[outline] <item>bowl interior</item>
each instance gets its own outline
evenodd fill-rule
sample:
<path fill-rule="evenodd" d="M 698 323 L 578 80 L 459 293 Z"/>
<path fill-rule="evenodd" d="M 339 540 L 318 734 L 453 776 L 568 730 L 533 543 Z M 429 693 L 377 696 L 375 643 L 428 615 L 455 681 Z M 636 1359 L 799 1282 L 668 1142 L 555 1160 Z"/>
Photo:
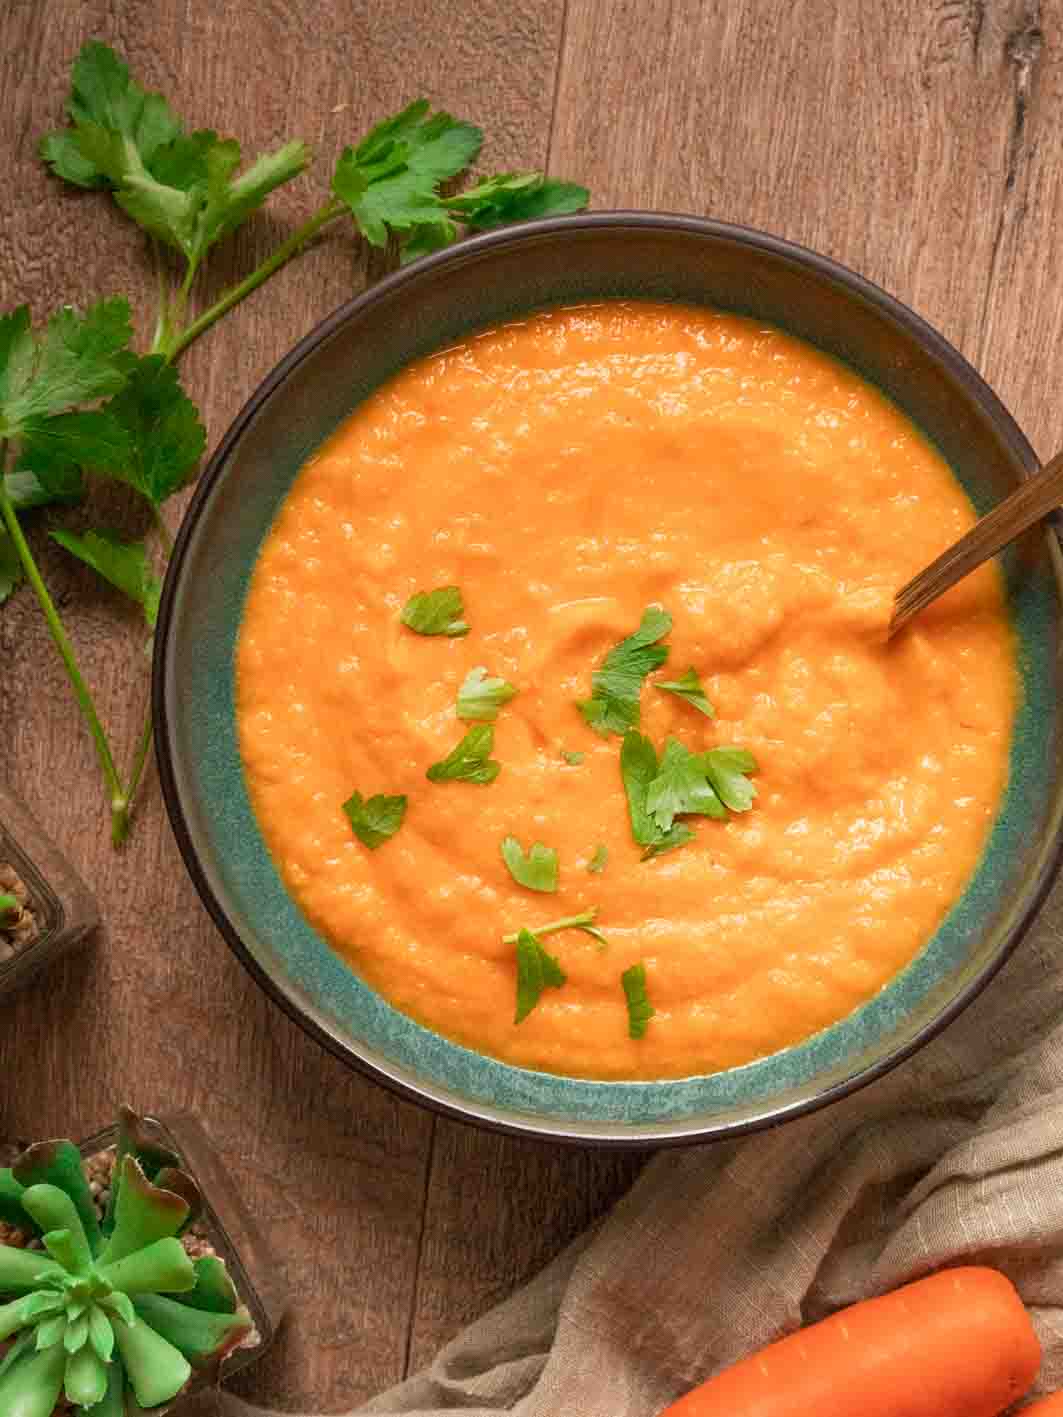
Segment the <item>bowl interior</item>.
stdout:
<path fill-rule="evenodd" d="M 615 214 L 545 223 L 476 239 L 398 274 L 324 323 L 267 380 L 224 440 L 196 494 L 166 586 L 157 640 L 155 693 L 164 789 L 183 852 L 205 900 L 233 947 L 278 1000 L 325 1043 L 392 1084 L 459 1114 L 515 1129 L 594 1141 L 661 1143 L 747 1130 L 837 1096 L 903 1057 L 963 1006 L 1004 958 L 1043 893 L 1054 869 L 1059 827 L 1057 688 L 1060 605 L 1059 553 L 1053 535 L 1036 535 L 1006 559 L 1024 683 L 1006 799 L 976 877 L 923 953 L 883 991 L 853 1015 L 800 1046 L 721 1074 L 655 1083 L 593 1083 L 517 1069 L 461 1048 L 400 1015 L 348 970 L 304 920 L 273 867 L 249 805 L 235 733 L 233 655 L 245 595 L 259 546 L 303 461 L 372 390 L 405 363 L 474 329 L 537 306 L 616 296 L 679 300 L 731 309 L 780 326 L 846 361 L 885 391 L 937 444 L 981 510 L 1002 497 L 1035 462 L 1029 446 L 993 395 L 954 351 L 911 313 L 857 277 L 813 255 L 756 233 L 693 219 Z"/>

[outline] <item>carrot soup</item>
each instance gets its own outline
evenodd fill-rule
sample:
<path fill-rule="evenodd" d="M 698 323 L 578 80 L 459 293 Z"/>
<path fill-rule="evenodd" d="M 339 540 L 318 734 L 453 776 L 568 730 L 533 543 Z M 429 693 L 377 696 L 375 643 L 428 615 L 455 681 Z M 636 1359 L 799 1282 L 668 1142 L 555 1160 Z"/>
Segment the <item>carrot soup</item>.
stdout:
<path fill-rule="evenodd" d="M 1018 677 L 999 571 L 990 565 L 969 577 L 887 646 L 885 632 L 894 591 L 973 523 L 974 511 L 952 471 L 903 414 L 856 373 L 788 334 L 730 314 L 670 304 L 612 301 L 539 313 L 472 336 L 405 369 L 363 403 L 299 473 L 254 567 L 237 650 L 237 723 L 250 800 L 284 883 L 314 927 L 375 990 L 426 1027 L 512 1064 L 593 1079 L 671 1078 L 738 1066 L 808 1038 L 871 999 L 926 945 L 973 875 L 1005 790 Z"/>

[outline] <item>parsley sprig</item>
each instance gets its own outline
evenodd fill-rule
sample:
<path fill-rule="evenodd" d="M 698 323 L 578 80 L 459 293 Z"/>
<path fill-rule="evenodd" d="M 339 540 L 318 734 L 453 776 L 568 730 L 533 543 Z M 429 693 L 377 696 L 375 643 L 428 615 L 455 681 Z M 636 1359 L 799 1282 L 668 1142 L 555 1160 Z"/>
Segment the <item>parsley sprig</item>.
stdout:
<path fill-rule="evenodd" d="M 526 929 L 521 929 L 516 938 L 517 958 L 517 996 L 514 1022 L 519 1025 L 539 1003 L 543 993 L 547 987 L 560 988 L 566 981 L 566 977 L 556 957 L 547 952 L 536 935 Z"/>
<path fill-rule="evenodd" d="M 131 310 L 123 298 L 101 300 L 81 314 L 63 307 L 35 334 L 25 305 L 0 318 L 0 605 L 26 580 L 38 600 L 96 749 L 110 809 L 112 840 L 120 844 L 128 835 L 132 804 L 151 752 L 152 728 L 148 718 L 123 773 L 63 622 L 24 533 L 22 517 L 38 508 L 78 502 L 87 490 L 87 475 L 124 482 L 144 499 L 154 526 L 154 541 L 126 540 L 104 527 L 54 533 L 64 549 L 138 604 L 150 629 L 157 610 L 161 572 L 172 547 L 161 509 L 194 476 L 206 442 L 198 411 L 181 387 L 173 364 L 196 339 L 308 247 L 325 227 L 346 220 L 370 246 L 395 245 L 403 262 L 447 245 L 469 230 L 582 209 L 589 199 L 586 189 L 533 173 L 500 173 L 455 192 L 455 182 L 480 153 L 482 130 L 418 100 L 380 123 L 342 154 L 331 177 L 329 196 L 253 271 L 196 312 L 193 291 L 214 250 L 311 162 L 309 146 L 295 138 L 247 158 L 235 139 L 186 124 L 163 95 L 142 88 L 115 50 L 90 40 L 76 57 L 66 109 L 69 124 L 43 137 L 40 154 L 58 180 L 108 195 L 145 234 L 156 271 L 158 296 L 152 337 L 145 354 L 132 351 Z M 441 633 L 459 634 L 460 608 Z"/>
<path fill-rule="evenodd" d="M 621 981 L 627 1004 L 629 1029 L 629 1036 L 636 1040 L 644 1038 L 649 1020 L 657 1013 L 648 999 L 646 970 L 644 962 L 640 961 L 622 973 Z"/>
<path fill-rule="evenodd" d="M 494 727 L 490 724 L 480 724 L 469 730 L 445 758 L 427 768 L 426 777 L 433 782 L 464 781 L 486 786 L 494 781 L 501 770 L 501 764 L 490 758 L 494 742 Z"/>

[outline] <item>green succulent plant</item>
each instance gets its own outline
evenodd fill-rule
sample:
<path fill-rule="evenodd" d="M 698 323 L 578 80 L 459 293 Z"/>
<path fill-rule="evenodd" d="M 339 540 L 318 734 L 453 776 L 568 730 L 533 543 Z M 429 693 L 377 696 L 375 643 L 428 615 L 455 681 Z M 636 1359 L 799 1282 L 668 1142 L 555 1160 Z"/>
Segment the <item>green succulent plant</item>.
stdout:
<path fill-rule="evenodd" d="M 183 1390 L 195 1371 L 212 1368 L 254 1328 L 222 1261 L 210 1255 L 192 1261 L 178 1237 L 201 1209 L 199 1190 L 174 1154 L 157 1145 L 135 1113 L 123 1108 L 119 1122 L 116 1160 L 106 1214 L 99 1220 L 78 1147 L 67 1141 L 43 1142 L 26 1150 L 9 1170 L 0 1170 L 0 1219 L 39 1236 L 45 1252 L 0 1244 L 0 1297 L 0 1341 L 11 1345 L 0 1361 L 0 1412 L 5 1417 L 50 1417 L 62 1392 L 78 1412 L 97 1417 L 124 1417 L 161 1408 Z"/>

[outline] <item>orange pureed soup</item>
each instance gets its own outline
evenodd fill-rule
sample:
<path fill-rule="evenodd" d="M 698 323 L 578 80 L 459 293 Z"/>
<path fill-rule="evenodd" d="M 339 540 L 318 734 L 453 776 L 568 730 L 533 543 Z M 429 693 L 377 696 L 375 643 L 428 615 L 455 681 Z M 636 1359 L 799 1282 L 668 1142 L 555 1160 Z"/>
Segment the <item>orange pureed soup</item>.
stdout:
<path fill-rule="evenodd" d="M 313 925 L 372 987 L 425 1026 L 513 1064 L 591 1078 L 648 1079 L 728 1069 L 808 1038 L 866 1002 L 921 950 L 963 890 L 979 859 L 1005 787 L 1018 673 L 997 569 L 973 575 L 888 647 L 883 637 L 893 591 L 973 522 L 973 508 L 947 465 L 897 409 L 857 375 L 799 340 L 740 317 L 676 305 L 608 302 L 533 315 L 474 336 L 408 367 L 367 400 L 302 469 L 265 543 L 253 575 L 237 652 L 239 740 L 256 817 L 287 886 Z M 671 616 L 667 663 L 633 682 L 651 766 L 671 738 L 682 761 L 731 744 L 754 755 L 757 795 L 750 810 L 676 817 L 693 838 L 648 860 L 635 838 L 620 767 L 621 735 L 595 732 L 580 710 L 609 651 L 637 629 L 648 606 Z M 495 781 L 429 781 L 425 774 L 477 726 L 456 716 L 458 691 L 478 666 L 517 689 L 493 723 Z M 594 908 L 606 944 L 572 928 L 536 937 L 549 960 L 537 1004 L 517 1023 L 518 950 L 509 935 Z M 468 634 L 415 634 L 399 617 L 414 594 L 459 587 Z M 408 798 L 403 824 L 374 850 L 362 843 L 341 806 L 355 793 Z M 557 851 L 557 892 L 531 891 L 511 876 L 500 850 L 508 836 Z M 641 963 L 627 981 L 655 1012 L 636 1037 L 621 976 Z M 659 683 L 679 683 L 692 667 L 716 717 Z"/>

